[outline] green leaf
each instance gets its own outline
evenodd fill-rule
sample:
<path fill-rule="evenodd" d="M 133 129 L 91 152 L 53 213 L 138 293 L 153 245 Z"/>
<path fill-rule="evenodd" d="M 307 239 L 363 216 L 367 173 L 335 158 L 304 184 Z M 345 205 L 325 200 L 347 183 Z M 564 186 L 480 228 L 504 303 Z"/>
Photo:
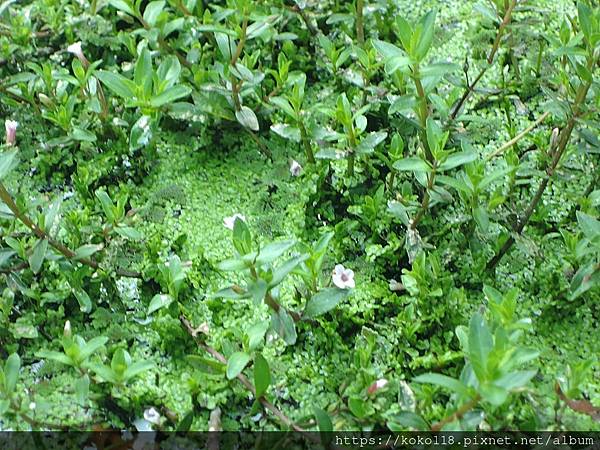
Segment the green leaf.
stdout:
<path fill-rule="evenodd" d="M 536 375 L 537 371 L 535 370 L 529 370 L 527 371 L 517 371 L 506 374 L 499 378 L 494 381 L 494 384 L 505 389 L 509 391 L 520 388 L 524 386 Z"/>
<path fill-rule="evenodd" d="M 118 348 L 113 355 L 111 362 L 111 368 L 116 375 L 122 376 L 127 368 L 131 362 L 131 358 L 128 352 L 122 348 Z"/>
<path fill-rule="evenodd" d="M 238 376 L 243 370 L 249 362 L 251 358 L 247 353 L 241 352 L 234 352 L 230 357 L 227 363 L 226 375 L 229 380 L 231 380 Z"/>
<path fill-rule="evenodd" d="M 594 242 L 600 238 L 600 221 L 589 215 L 578 211 L 576 213 L 578 223 L 586 238 L 593 242 Z"/>
<path fill-rule="evenodd" d="M 430 10 L 426 15 L 422 17 L 419 23 L 422 27 L 418 42 L 416 47 L 413 52 L 415 57 L 419 60 L 421 60 L 425 57 L 431 46 L 433 40 L 435 20 L 436 13 L 435 10 Z"/>
<path fill-rule="evenodd" d="M 365 403 L 361 398 L 355 397 L 350 397 L 348 400 L 348 406 L 351 412 L 357 417 L 361 419 L 366 416 Z"/>
<path fill-rule="evenodd" d="M 136 86 L 134 82 L 122 76 L 122 75 L 107 71 L 101 70 L 96 72 L 96 75 L 107 88 L 117 95 L 125 99 L 133 99 L 135 96 L 135 92 Z"/>
<path fill-rule="evenodd" d="M 251 252 L 252 246 L 252 239 L 250 231 L 245 221 L 237 217 L 234 222 L 233 233 L 232 237 L 234 246 L 240 255 L 245 255 Z"/>
<path fill-rule="evenodd" d="M 430 172 L 431 170 L 430 166 L 423 160 L 419 158 L 415 157 L 410 157 L 408 158 L 404 158 L 397 161 L 393 164 L 393 168 L 398 171 Z"/>
<path fill-rule="evenodd" d="M 261 279 L 259 279 L 253 282 L 248 285 L 248 292 L 251 296 L 255 305 L 260 305 L 263 301 L 268 290 L 268 286 L 267 282 Z"/>
<path fill-rule="evenodd" d="M 129 380 L 140 374 L 153 368 L 155 364 L 151 361 L 138 361 L 128 366 L 123 375 L 124 380 Z"/>
<path fill-rule="evenodd" d="M 479 392 L 484 400 L 496 406 L 503 404 L 506 400 L 509 394 L 508 390 L 494 384 L 488 383 L 483 383 L 479 388 Z"/>
<path fill-rule="evenodd" d="M 462 151 L 450 155 L 439 167 L 439 171 L 444 171 L 449 170 L 474 161 L 477 159 L 477 153 L 472 151 Z"/>
<path fill-rule="evenodd" d="M 114 372 L 110 367 L 102 365 L 96 364 L 90 364 L 89 367 L 97 375 L 104 380 L 111 383 L 116 384 L 120 381 Z"/>
<path fill-rule="evenodd" d="M 392 58 L 398 58 L 396 57 L 406 58 L 406 54 L 405 51 L 394 45 L 390 43 L 376 39 L 372 41 L 372 44 L 375 49 L 384 59 L 388 60 Z"/>
<path fill-rule="evenodd" d="M 203 24 L 195 26 L 195 30 L 201 32 L 210 32 L 228 35 L 234 38 L 237 38 L 237 33 L 233 30 L 221 25 L 213 24 Z"/>
<path fill-rule="evenodd" d="M 430 427 L 428 423 L 420 416 L 410 411 L 403 411 L 398 414 L 394 415 L 387 423 L 388 428 L 392 431 L 395 432 L 405 431 L 406 428 L 418 431 L 429 431 Z"/>
<path fill-rule="evenodd" d="M 164 8 L 165 4 L 164 0 L 158 1 L 153 1 L 149 3 L 146 7 L 144 11 L 143 17 L 146 22 L 151 26 L 155 26 L 158 19 Z"/>
<path fill-rule="evenodd" d="M 109 0 L 109 4 L 118 9 L 132 16 L 136 15 L 132 7 L 130 2 L 123 0 Z"/>
<path fill-rule="evenodd" d="M 297 337 L 296 329 L 294 321 L 292 317 L 288 314 L 286 310 L 282 306 L 278 312 L 273 311 L 271 318 L 271 328 L 275 330 L 280 337 L 285 341 L 287 345 L 292 345 L 296 343 Z"/>
<path fill-rule="evenodd" d="M 175 431 L 178 432 L 187 432 L 190 430 L 194 420 L 195 416 L 195 415 L 194 411 L 190 411 L 179 421 L 176 427 Z"/>
<path fill-rule="evenodd" d="M 225 366 L 218 361 L 197 355 L 186 355 L 186 360 L 196 369 L 209 374 L 222 374 L 225 370 Z"/>
<path fill-rule="evenodd" d="M 128 226 L 118 225 L 118 226 L 114 228 L 114 231 L 125 238 L 137 241 L 141 240 L 143 236 L 142 233 L 137 230 L 133 228 Z"/>
<path fill-rule="evenodd" d="M 99 201 L 104 213 L 107 218 L 109 222 L 114 223 L 116 219 L 114 211 L 115 207 L 114 204 L 108 194 L 102 189 L 99 189 L 94 192 L 96 197 Z"/>
<path fill-rule="evenodd" d="M 459 380 L 442 374 L 436 373 L 427 373 L 416 377 L 412 381 L 419 383 L 425 383 L 434 384 L 448 389 L 461 395 L 468 396 L 469 394 L 469 388 Z"/>
<path fill-rule="evenodd" d="M 271 125 L 270 129 L 275 133 L 281 137 L 285 139 L 291 140 L 295 142 L 301 142 L 301 134 L 299 129 L 290 125 L 281 123 L 277 123 Z"/>
<path fill-rule="evenodd" d="M 86 291 L 80 288 L 73 288 L 73 293 L 79 304 L 81 312 L 88 313 L 92 310 L 92 302 L 89 296 Z"/>
<path fill-rule="evenodd" d="M 142 90 L 144 98 L 148 98 L 151 94 L 152 86 L 152 80 L 153 74 L 152 61 L 150 52 L 147 48 L 143 48 L 138 58 L 134 71 L 134 82 L 136 86 L 144 88 Z"/>
<path fill-rule="evenodd" d="M 85 406 L 89 393 L 89 389 L 90 381 L 89 376 L 86 374 L 79 378 L 75 382 L 75 390 L 77 401 L 80 405 Z"/>
<path fill-rule="evenodd" d="M 257 263 L 261 264 L 273 262 L 275 260 L 296 244 L 296 241 L 290 240 L 286 240 L 288 241 L 273 242 L 266 245 L 260 250 L 256 260 Z"/>
<path fill-rule="evenodd" d="M 40 239 L 33 248 L 32 252 L 28 259 L 30 267 L 34 274 L 39 273 L 40 269 L 45 258 L 48 246 L 48 239 Z"/>
<path fill-rule="evenodd" d="M 18 159 L 17 160 L 18 151 L 16 148 L 11 150 L 0 153 L 0 181 L 17 165 Z"/>
<path fill-rule="evenodd" d="M 401 41 L 404 48 L 408 53 L 412 53 L 411 44 L 412 37 L 413 33 L 413 29 L 408 21 L 402 17 L 397 17 L 396 22 L 398 35 Z"/>
<path fill-rule="evenodd" d="M 262 321 L 255 324 L 248 329 L 246 333 L 248 337 L 248 347 L 252 350 L 256 349 L 263 341 L 264 338 L 269 326 L 269 321 Z"/>
<path fill-rule="evenodd" d="M 313 413 L 315 417 L 319 431 L 323 433 L 329 433 L 333 431 L 333 425 L 329 415 L 327 412 L 317 407 L 313 407 Z"/>
<path fill-rule="evenodd" d="M 285 113 L 293 120 L 296 121 L 296 113 L 287 98 L 281 97 L 274 97 L 270 99 L 271 104 L 276 106 Z"/>
<path fill-rule="evenodd" d="M 76 248 L 74 258 L 76 260 L 88 258 L 94 254 L 102 249 L 104 247 L 101 245 L 87 244 Z"/>
<path fill-rule="evenodd" d="M 176 57 L 172 56 L 167 56 L 159 66 L 156 73 L 160 81 L 166 83 L 166 86 L 169 87 L 173 85 L 179 78 L 181 71 L 181 65 L 179 61 Z"/>
<path fill-rule="evenodd" d="M 583 33 L 588 42 L 591 42 L 591 37 L 593 28 L 592 25 L 592 20 L 594 19 L 594 15 L 592 11 L 588 5 L 583 1 L 578 1 L 577 5 L 579 22 Z"/>
<path fill-rule="evenodd" d="M 147 312 L 147 316 L 158 310 L 162 308 L 167 307 L 173 302 L 173 298 L 169 295 L 165 294 L 156 294 L 152 299 L 150 303 Z"/>
<path fill-rule="evenodd" d="M 176 85 L 169 88 L 157 96 L 152 98 L 150 102 L 150 106 L 157 108 L 169 103 L 171 103 L 181 98 L 187 97 L 191 93 L 191 89 L 187 86 L 180 85 Z"/>
<path fill-rule="evenodd" d="M 480 383 L 484 382 L 487 378 L 487 364 L 489 355 L 493 347 L 493 339 L 490 330 L 481 314 L 477 313 L 470 320 L 468 337 L 469 347 L 469 358 L 474 371 Z"/>
<path fill-rule="evenodd" d="M 5 363 L 4 370 L 4 391 L 6 395 L 11 395 L 15 392 L 20 370 L 21 362 L 19 355 L 13 352 L 7 359 Z"/>
<path fill-rule="evenodd" d="M 235 115 L 239 123 L 246 128 L 255 131 L 259 131 L 259 125 L 258 120 L 255 114 L 251 109 L 246 106 L 242 106 L 240 110 L 235 112 Z"/>
<path fill-rule="evenodd" d="M 104 336 L 97 336 L 85 344 L 80 350 L 79 357 L 82 361 L 86 359 L 93 354 L 98 350 L 104 346 L 108 341 L 108 337 Z"/>
<path fill-rule="evenodd" d="M 331 287 L 329 288 L 324 288 L 311 297 L 306 306 L 304 311 L 303 316 L 310 318 L 323 314 L 331 310 L 337 306 L 337 304 L 347 297 L 350 291 L 348 290 Z"/>
<path fill-rule="evenodd" d="M 269 285 L 271 288 L 277 285 L 291 272 L 302 262 L 308 259 L 309 255 L 304 254 L 299 256 L 292 258 L 287 261 L 273 271 L 273 276 Z"/>
<path fill-rule="evenodd" d="M 356 148 L 356 152 L 359 154 L 369 154 L 373 153 L 375 148 L 387 138 L 387 132 L 383 131 L 369 133 L 365 138 L 364 137 Z"/>
<path fill-rule="evenodd" d="M 256 397 L 259 398 L 263 396 L 266 392 L 271 382 L 270 368 L 267 361 L 261 354 L 257 354 L 254 359 L 254 380 L 256 393 Z"/>
<path fill-rule="evenodd" d="M 36 351 L 35 356 L 40 358 L 52 360 L 69 366 L 75 365 L 71 358 L 64 354 L 59 352 L 46 350 L 41 350 L 37 352 Z"/>
<path fill-rule="evenodd" d="M 236 258 L 225 260 L 217 264 L 217 268 L 222 271 L 238 271 L 246 269 L 247 267 L 246 263 L 242 259 Z"/>

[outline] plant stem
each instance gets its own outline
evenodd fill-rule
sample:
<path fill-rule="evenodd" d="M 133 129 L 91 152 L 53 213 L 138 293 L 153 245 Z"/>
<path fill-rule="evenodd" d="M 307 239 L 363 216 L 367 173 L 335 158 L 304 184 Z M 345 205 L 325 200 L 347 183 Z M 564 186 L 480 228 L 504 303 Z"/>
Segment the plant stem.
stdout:
<path fill-rule="evenodd" d="M 227 366 L 227 359 L 218 351 L 200 340 L 197 336 L 198 332 L 184 315 L 180 315 L 180 321 L 184 329 L 194 340 L 199 347 L 208 353 L 221 363 Z M 307 433 L 307 431 L 296 424 L 280 410 L 270 402 L 261 396 L 257 400 L 286 426 L 300 433 Z M 239 373 L 236 378 L 256 398 L 256 392 L 254 387 L 248 378 L 243 373 Z M 310 438 L 310 435 L 305 435 Z"/>
<path fill-rule="evenodd" d="M 6 204 L 16 218 L 20 221 L 40 239 L 44 239 L 48 241 L 49 244 L 67 258 L 72 260 L 77 254 L 60 242 L 53 239 L 43 230 L 37 225 L 24 213 L 20 209 L 14 201 L 2 182 L 0 182 L 0 200 Z M 117 269 L 116 273 L 121 276 L 135 278 L 140 278 L 141 274 L 137 272 L 121 269 Z M 81 258 L 76 261 L 93 268 L 96 269 L 100 268 L 99 264 L 94 260 L 87 258 Z"/>
<path fill-rule="evenodd" d="M 356 138 L 354 132 L 353 126 L 351 123 L 348 132 L 349 137 L 350 153 L 348 159 L 348 163 L 346 175 L 348 178 L 352 178 L 354 176 L 355 158 L 355 150 L 357 145 Z"/>
<path fill-rule="evenodd" d="M 298 122 L 302 142 L 308 162 L 314 165 L 316 161 L 314 155 L 310 142 L 308 138 L 308 134 L 306 129 L 302 120 L 300 119 Z"/>
<path fill-rule="evenodd" d="M 427 120 L 429 113 L 428 100 L 420 78 L 419 66 L 415 64 L 412 69 L 414 81 L 419 103 L 418 115 L 421 127 L 420 133 L 419 133 L 421 142 L 423 146 L 427 160 L 433 164 L 434 158 L 429 147 L 426 134 Z"/>
<path fill-rule="evenodd" d="M 232 56 L 231 62 L 231 66 L 235 66 L 240 56 L 245 44 L 246 40 L 246 35 L 248 23 L 248 19 L 246 15 L 244 15 L 241 31 L 240 39 L 236 48 L 235 52 Z"/>
<path fill-rule="evenodd" d="M 455 412 L 449 416 L 436 423 L 431 426 L 431 431 L 440 431 L 446 425 L 460 419 L 468 412 L 472 409 L 478 404 L 480 400 L 480 396 L 478 395 L 466 403 Z"/>
<path fill-rule="evenodd" d="M 430 192 L 433 187 L 435 181 L 436 169 L 435 163 L 434 166 L 433 171 L 429 174 L 428 179 L 428 184 L 424 193 L 420 208 L 417 214 L 414 219 L 410 223 L 410 229 L 415 230 L 417 226 L 420 222 L 424 216 L 429 207 L 430 199 Z"/>
<path fill-rule="evenodd" d="M 520 234 L 528 222 L 550 181 L 563 155 L 572 133 L 580 113 L 581 107 L 586 97 L 593 80 L 588 81 L 590 82 L 582 83 L 579 87 L 575 100 L 572 106 L 572 114 L 567 123 L 560 133 L 557 148 L 551 150 L 553 157 L 549 165 L 546 170 L 546 175 L 540 184 L 534 196 L 530 202 L 523 215 L 517 222 L 513 229 L 516 234 Z M 489 261 L 486 267 L 488 270 L 492 270 L 513 245 L 515 241 L 514 237 L 510 236 L 501 248 L 499 252 Z M 588 69 L 592 70 L 596 63 L 597 58 L 591 57 L 588 61 Z"/>
<path fill-rule="evenodd" d="M 546 111 L 531 125 L 507 142 L 486 156 L 486 160 L 488 161 L 512 146 L 525 136 L 541 123 L 549 116 L 550 112 Z"/>
<path fill-rule="evenodd" d="M 512 0 L 507 9 L 501 23 L 498 28 L 497 34 L 491 50 L 486 60 L 487 65 L 483 67 L 478 75 L 467 88 L 451 113 L 449 117 L 449 121 L 453 121 L 461 110 L 464 104 L 473 92 L 476 85 L 490 67 L 499 48 L 500 41 L 505 29 L 511 21 L 512 13 L 518 0 Z"/>
<path fill-rule="evenodd" d="M 363 47 L 365 41 L 364 38 L 364 27 L 363 18 L 364 0 L 356 0 L 356 35 L 359 46 Z"/>

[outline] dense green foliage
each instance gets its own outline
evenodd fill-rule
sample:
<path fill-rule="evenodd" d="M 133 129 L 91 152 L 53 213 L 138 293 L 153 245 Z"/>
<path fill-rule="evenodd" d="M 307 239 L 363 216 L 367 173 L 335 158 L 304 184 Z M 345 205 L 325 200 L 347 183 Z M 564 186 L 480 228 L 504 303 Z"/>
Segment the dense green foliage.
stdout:
<path fill-rule="evenodd" d="M 125 429 L 468 430 L 600 430 L 600 219 L 599 161 L 600 147 L 600 8 L 587 1 L 507 0 L 458 1 L 168 0 L 8 0 L 0 4 L 0 116 L 7 122 L 0 162 L 0 429 Z"/>

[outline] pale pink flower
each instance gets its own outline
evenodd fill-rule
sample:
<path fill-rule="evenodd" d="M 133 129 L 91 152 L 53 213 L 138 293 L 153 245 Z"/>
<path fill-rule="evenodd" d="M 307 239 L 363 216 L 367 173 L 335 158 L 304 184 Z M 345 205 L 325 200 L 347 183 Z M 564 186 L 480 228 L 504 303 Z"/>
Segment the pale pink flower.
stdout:
<path fill-rule="evenodd" d="M 338 288 L 342 289 L 355 288 L 354 273 L 351 269 L 346 269 L 343 265 L 339 264 L 335 266 L 332 276 L 332 281 Z"/>
<path fill-rule="evenodd" d="M 297 161 L 293 160 L 290 166 L 290 171 L 291 175 L 295 177 L 299 176 L 302 172 L 303 168 L 302 167 Z"/>

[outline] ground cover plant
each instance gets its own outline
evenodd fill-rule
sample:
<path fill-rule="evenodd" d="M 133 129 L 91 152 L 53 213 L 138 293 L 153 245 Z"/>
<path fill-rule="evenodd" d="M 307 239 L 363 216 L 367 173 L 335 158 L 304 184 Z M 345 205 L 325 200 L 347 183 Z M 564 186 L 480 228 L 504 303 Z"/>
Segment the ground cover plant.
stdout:
<path fill-rule="evenodd" d="M 0 115 L 6 126 L 0 157 L 0 430 L 434 430 L 600 430 L 600 186 L 600 6 L 590 0 L 476 0 L 472 1 L 338 0 L 154 0 L 6 0 L 0 4 Z"/>

